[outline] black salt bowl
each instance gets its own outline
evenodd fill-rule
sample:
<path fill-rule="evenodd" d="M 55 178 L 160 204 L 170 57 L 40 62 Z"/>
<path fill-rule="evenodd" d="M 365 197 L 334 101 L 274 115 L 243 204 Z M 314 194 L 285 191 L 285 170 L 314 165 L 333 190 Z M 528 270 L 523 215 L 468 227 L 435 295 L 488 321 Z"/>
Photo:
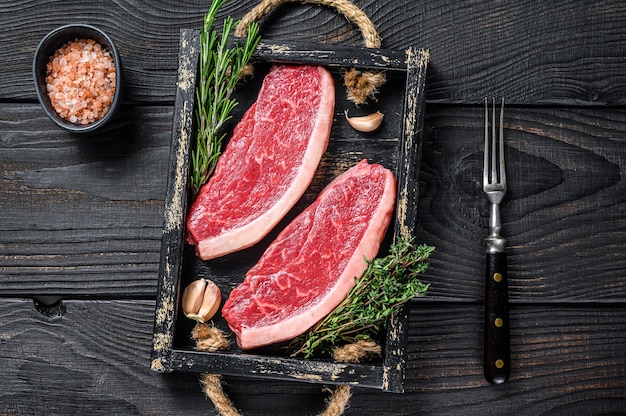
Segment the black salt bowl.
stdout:
<path fill-rule="evenodd" d="M 32 70 L 38 99 L 48 117 L 60 127 L 70 132 L 81 133 L 92 132 L 108 123 L 114 116 L 121 104 L 122 88 L 122 69 L 120 56 L 112 40 L 105 33 L 93 26 L 84 24 L 72 24 L 57 28 L 44 37 L 35 51 Z M 73 123 L 61 117 L 53 107 L 46 87 L 46 67 L 55 51 L 68 42 L 77 39 L 91 39 L 98 43 L 112 56 L 115 67 L 116 79 L 115 92 L 111 103 L 108 112 L 98 119 L 87 124 Z"/>

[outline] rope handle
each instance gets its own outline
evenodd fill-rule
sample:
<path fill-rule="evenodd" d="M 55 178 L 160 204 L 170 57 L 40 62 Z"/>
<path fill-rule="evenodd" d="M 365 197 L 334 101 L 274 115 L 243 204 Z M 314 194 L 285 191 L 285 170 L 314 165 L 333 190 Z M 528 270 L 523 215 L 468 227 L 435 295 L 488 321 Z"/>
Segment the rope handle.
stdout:
<path fill-rule="evenodd" d="M 237 24 L 234 34 L 238 37 L 243 37 L 247 36 L 249 24 L 259 20 L 273 11 L 279 6 L 285 3 L 293 3 L 312 4 L 332 7 L 357 26 L 362 34 L 365 46 L 376 49 L 381 47 L 381 39 L 373 23 L 364 12 L 349 0 L 262 0 L 259 4 L 249 11 Z M 352 68 L 344 74 L 344 83 L 347 89 L 347 98 L 357 105 L 363 104 L 370 98 L 375 101 L 378 90 L 386 81 L 385 73 L 381 72 L 362 71 Z"/>
<path fill-rule="evenodd" d="M 221 380 L 221 374 L 201 374 L 200 381 L 205 396 L 210 399 L 221 416 L 241 416 L 239 412 L 224 391 Z M 229 347 L 229 342 L 222 331 L 209 323 L 197 323 L 192 331 L 191 338 L 195 341 L 197 350 L 214 352 L 224 350 Z M 380 355 L 381 347 L 373 341 L 362 340 L 355 343 L 336 348 L 334 352 L 334 357 L 337 361 L 357 363 L 372 355 Z M 320 416 L 341 416 L 348 406 L 352 393 L 349 385 L 337 385 L 333 390 L 326 388 L 331 394 L 327 401 L 326 408 Z"/>
<path fill-rule="evenodd" d="M 247 36 L 249 24 L 255 22 L 273 11 L 281 4 L 292 2 L 307 4 L 312 4 L 333 7 L 359 28 L 363 37 L 365 46 L 369 48 L 380 48 L 381 44 L 381 39 L 375 27 L 372 22 L 362 10 L 348 0 L 262 0 L 259 4 L 249 11 L 240 21 L 236 27 L 234 36 L 243 37 Z"/>

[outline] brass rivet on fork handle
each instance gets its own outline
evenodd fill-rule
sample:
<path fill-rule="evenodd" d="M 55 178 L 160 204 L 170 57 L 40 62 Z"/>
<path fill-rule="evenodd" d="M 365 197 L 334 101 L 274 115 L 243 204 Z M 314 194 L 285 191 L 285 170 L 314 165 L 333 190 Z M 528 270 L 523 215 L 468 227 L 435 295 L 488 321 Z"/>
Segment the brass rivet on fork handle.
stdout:
<path fill-rule="evenodd" d="M 501 235 L 501 222 L 499 206 L 507 189 L 504 155 L 503 122 L 504 100 L 502 100 L 499 121 L 499 127 L 496 131 L 496 104 L 494 98 L 492 102 L 492 112 L 490 118 L 488 101 L 485 97 L 485 134 L 483 174 L 483 189 L 489 200 L 490 204 L 489 235 L 487 239 L 485 292 L 484 345 L 483 365 L 485 378 L 491 383 L 500 384 L 508 380 L 510 373 L 510 340 L 508 294 L 507 263 L 505 248 L 506 241 Z"/>

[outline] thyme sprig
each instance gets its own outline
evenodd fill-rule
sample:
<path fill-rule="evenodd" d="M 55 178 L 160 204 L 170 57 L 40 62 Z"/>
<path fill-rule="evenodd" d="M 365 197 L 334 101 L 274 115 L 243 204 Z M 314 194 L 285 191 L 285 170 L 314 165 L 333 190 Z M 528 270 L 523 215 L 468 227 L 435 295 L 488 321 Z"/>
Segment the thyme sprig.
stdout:
<path fill-rule="evenodd" d="M 400 311 L 401 307 L 411 298 L 425 296 L 429 285 L 419 281 L 419 275 L 425 272 L 429 265 L 426 260 L 435 249 L 431 246 L 414 244 L 414 238 L 401 239 L 391 246 L 388 256 L 367 260 L 367 267 L 360 278 L 355 279 L 355 286 L 351 289 L 346 298 L 339 306 L 307 332 L 294 340 L 289 347 L 293 356 L 302 355 L 307 359 L 315 354 L 325 355 L 331 353 L 336 345 L 356 342 L 361 339 L 374 338 L 386 325 L 391 315 Z"/>
<path fill-rule="evenodd" d="M 212 174 L 222 150 L 222 145 L 225 135 L 221 130 L 224 125 L 231 117 L 231 111 L 238 103 L 231 95 L 239 81 L 242 77 L 253 52 L 260 40 L 258 26 L 255 22 L 251 23 L 248 29 L 248 34 L 243 45 L 239 42 L 234 42 L 229 49 L 229 37 L 237 23 L 229 16 L 224 19 L 221 36 L 213 28 L 218 11 L 227 0 L 214 0 L 204 19 L 202 28 L 200 32 L 199 77 L 196 89 L 196 113 L 197 127 L 196 146 L 192 152 L 191 165 L 191 185 L 192 191 L 195 195 Z"/>

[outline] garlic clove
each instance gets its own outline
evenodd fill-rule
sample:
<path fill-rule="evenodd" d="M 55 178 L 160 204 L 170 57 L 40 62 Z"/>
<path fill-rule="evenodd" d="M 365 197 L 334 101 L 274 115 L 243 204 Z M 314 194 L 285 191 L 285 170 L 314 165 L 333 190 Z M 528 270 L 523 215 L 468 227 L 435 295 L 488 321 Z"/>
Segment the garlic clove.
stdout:
<path fill-rule="evenodd" d="M 186 287 L 183 293 L 182 300 L 182 305 L 183 311 L 186 315 L 190 314 L 195 313 L 201 309 L 206 283 L 204 279 L 200 279 L 193 282 Z"/>
<path fill-rule="evenodd" d="M 201 307 L 198 312 L 198 315 L 203 318 L 205 322 L 213 317 L 217 312 L 220 306 L 221 302 L 221 292 L 219 288 L 216 284 L 211 281 L 207 281 L 207 284 L 204 292 L 203 301 Z"/>
<path fill-rule="evenodd" d="M 382 123 L 384 115 L 380 111 L 367 115 L 363 116 L 351 117 L 348 116 L 348 110 L 346 109 L 344 113 L 347 121 L 355 130 L 362 132 L 371 132 L 376 130 Z"/>
<path fill-rule="evenodd" d="M 221 303 L 221 292 L 218 286 L 213 282 L 207 279 L 198 279 L 187 286 L 183 293 L 182 300 L 182 308 L 186 317 L 193 319 L 201 323 L 206 322 L 212 318 L 218 310 Z"/>

